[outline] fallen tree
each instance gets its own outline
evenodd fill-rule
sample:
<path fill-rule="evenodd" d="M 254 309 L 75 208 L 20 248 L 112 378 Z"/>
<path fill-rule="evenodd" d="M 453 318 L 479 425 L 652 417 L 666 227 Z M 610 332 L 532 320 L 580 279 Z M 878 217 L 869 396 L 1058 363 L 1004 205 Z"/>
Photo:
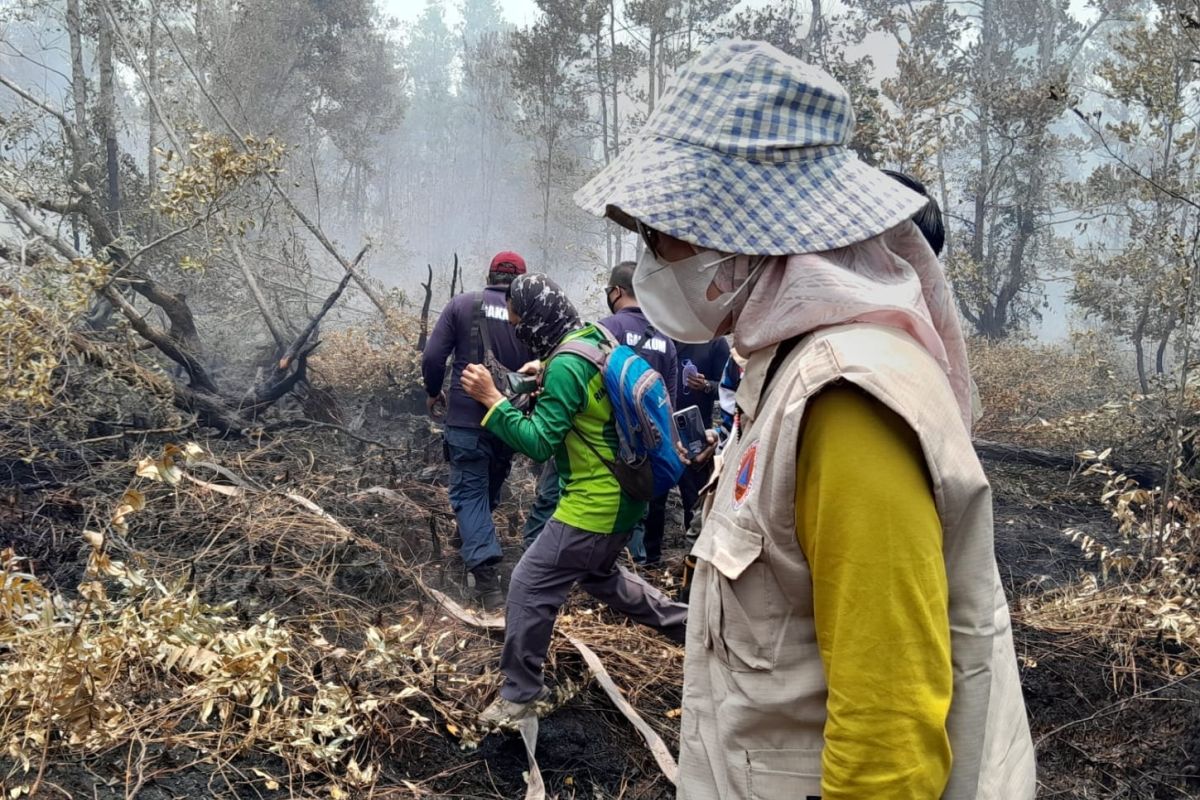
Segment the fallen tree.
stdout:
<path fill-rule="evenodd" d="M 1091 464 L 1076 454 L 1067 454 L 1019 445 L 975 439 L 972 444 L 980 460 L 997 464 L 1014 463 L 1049 469 L 1072 471 L 1081 471 Z M 1165 472 L 1160 465 L 1149 463 L 1116 463 L 1108 460 L 1108 467 L 1145 487 L 1161 486 Z"/>
<path fill-rule="evenodd" d="M 233 144 L 210 136 L 191 148 L 192 162 L 163 204 L 163 212 L 142 210 L 163 222 L 182 222 L 168 233 L 136 247 L 133 232 L 119 232 L 113 215 L 89 181 L 99 176 L 92 159 L 96 149 L 74 119 L 0 75 L 0 83 L 30 105 L 50 115 L 61 128 L 65 145 L 66 171 L 60 189 L 43 198 L 11 189 L 0 182 L 0 203 L 26 238 L 0 241 L 0 258 L 18 267 L 94 273 L 96 300 L 83 325 L 75 325 L 77 335 L 64 337 L 60 349 L 80 358 L 103 361 L 128 357 L 115 350 L 102 360 L 95 357 L 111 338 L 104 335 L 115 311 L 146 344 L 175 366 L 180 379 L 170 382 L 170 393 L 176 407 L 195 414 L 199 423 L 233 435 L 253 426 L 258 416 L 307 379 L 308 358 L 319 344 L 320 323 L 339 300 L 351 279 L 362 280 L 357 270 L 368 250 L 365 246 L 352 261 L 342 258 L 323 235 L 319 237 L 343 265 L 345 276 L 289 342 L 281 336 L 282 326 L 271 313 L 237 243 L 230 246 L 277 346 L 276 358 L 251 386 L 223 386 L 204 362 L 204 349 L 190 302 L 184 293 L 164 285 L 144 267 L 159 258 L 166 245 L 201 225 L 214 224 L 223 202 L 243 186 L 264 177 L 280 192 L 274 179 L 283 150 L 275 142 L 250 139 Z M 83 226 L 86 236 L 69 241 L 46 219 L 49 214 Z M 22 293 L 18 284 L 0 284 L 10 297 Z M 80 240 L 85 240 L 89 253 L 79 250 Z M 139 301 L 149 304 L 150 311 L 138 307 Z M 168 125 L 172 141 L 181 146 Z M 156 314 L 167 324 L 155 324 Z"/>

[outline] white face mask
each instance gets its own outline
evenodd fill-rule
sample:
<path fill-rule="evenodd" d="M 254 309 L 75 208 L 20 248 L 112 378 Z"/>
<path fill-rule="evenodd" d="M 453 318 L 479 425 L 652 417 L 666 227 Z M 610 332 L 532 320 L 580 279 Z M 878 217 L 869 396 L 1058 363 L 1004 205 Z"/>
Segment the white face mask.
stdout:
<path fill-rule="evenodd" d="M 705 250 L 680 261 L 662 262 L 646 247 L 635 269 L 633 280 L 635 294 L 643 311 L 654 327 L 671 338 L 684 343 L 703 343 L 712 340 L 730 313 L 737 310 L 755 276 L 768 258 L 731 255 Z M 732 291 L 725 292 L 714 300 L 708 300 L 708 288 L 714 281 L 722 264 L 737 258 L 757 259 L 743 282 Z"/>

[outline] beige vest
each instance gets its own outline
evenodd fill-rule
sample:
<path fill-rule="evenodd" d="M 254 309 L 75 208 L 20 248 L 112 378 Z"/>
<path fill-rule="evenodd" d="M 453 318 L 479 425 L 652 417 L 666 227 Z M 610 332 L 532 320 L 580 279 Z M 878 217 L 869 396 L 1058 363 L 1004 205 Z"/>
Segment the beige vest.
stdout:
<path fill-rule="evenodd" d="M 691 596 L 686 650 L 678 798 L 687 800 L 803 800 L 820 797 L 826 688 L 813 619 L 811 576 L 795 531 L 796 464 L 800 427 L 808 399 L 833 381 L 846 381 L 869 393 L 905 419 L 922 443 L 943 530 L 943 546 L 948 578 L 954 684 L 948 727 L 953 759 L 945 800 L 1028 800 L 1036 790 L 1034 755 L 1018 675 L 1007 606 L 994 557 L 991 494 L 948 383 L 937 363 L 907 335 L 890 328 L 858 324 L 829 329 L 806 338 L 782 361 L 768 385 L 765 377 L 776 347 L 752 354 L 738 395 L 743 431 L 727 448 L 715 490 L 707 500 L 705 526 L 692 552 L 699 560 Z"/>

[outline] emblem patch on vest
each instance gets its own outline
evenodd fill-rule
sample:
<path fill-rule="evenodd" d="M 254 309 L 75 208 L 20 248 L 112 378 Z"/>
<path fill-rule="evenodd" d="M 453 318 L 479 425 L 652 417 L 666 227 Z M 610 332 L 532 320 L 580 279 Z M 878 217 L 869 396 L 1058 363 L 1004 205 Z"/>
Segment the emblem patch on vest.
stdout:
<path fill-rule="evenodd" d="M 733 489 L 733 499 L 732 504 L 734 509 L 741 509 L 751 492 L 754 485 L 758 446 L 758 442 L 753 442 L 742 455 L 735 479 Z"/>

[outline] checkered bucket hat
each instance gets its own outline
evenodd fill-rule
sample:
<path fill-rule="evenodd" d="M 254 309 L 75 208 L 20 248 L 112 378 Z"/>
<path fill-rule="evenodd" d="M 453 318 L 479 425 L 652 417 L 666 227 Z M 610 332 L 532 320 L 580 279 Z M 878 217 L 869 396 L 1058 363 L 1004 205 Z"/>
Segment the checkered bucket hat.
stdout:
<path fill-rule="evenodd" d="M 679 239 L 722 252 L 767 255 L 805 254 L 838 248 L 876 236 L 912 216 L 926 200 L 857 158 L 849 147 L 855 120 L 848 93 L 826 73 L 761 42 L 725 41 L 709 46 L 681 68 L 632 143 L 617 158 L 575 194 L 575 201 L 587 212 L 607 216 L 632 229 L 636 220 Z"/>

